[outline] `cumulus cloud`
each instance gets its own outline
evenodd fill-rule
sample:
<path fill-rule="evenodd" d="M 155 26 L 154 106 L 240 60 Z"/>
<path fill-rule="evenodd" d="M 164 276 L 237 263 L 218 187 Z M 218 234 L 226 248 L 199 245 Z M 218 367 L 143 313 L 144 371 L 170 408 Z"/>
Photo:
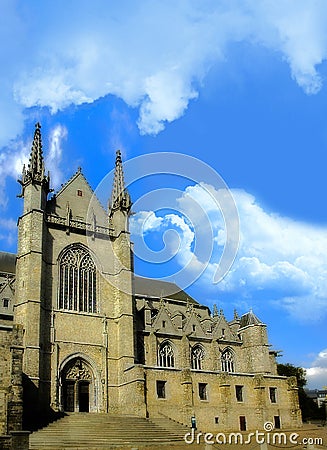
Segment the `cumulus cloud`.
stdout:
<path fill-rule="evenodd" d="M 306 373 L 308 384 L 307 382 L 307 387 L 311 389 L 320 389 L 324 388 L 327 384 L 327 349 L 323 349 L 318 355 L 309 368 L 306 368 Z"/>
<path fill-rule="evenodd" d="M 252 302 L 269 301 L 277 304 L 298 320 L 315 321 L 324 316 L 327 310 L 327 229 L 316 227 L 279 216 L 267 211 L 259 205 L 254 196 L 242 190 L 232 190 L 240 218 L 240 241 L 238 253 L 231 269 L 220 283 L 213 285 L 213 278 L 218 266 L 226 238 L 225 221 L 216 204 L 208 193 L 208 187 L 204 188 L 200 185 L 187 187 L 180 197 L 172 207 L 190 219 L 190 224 L 184 221 L 184 227 L 179 227 L 181 235 L 179 255 L 177 261 L 180 266 L 184 265 L 183 254 L 189 261 L 192 253 L 194 262 L 187 270 L 205 270 L 199 282 L 218 294 L 233 294 L 240 300 L 249 298 Z M 151 217 L 146 230 L 148 234 L 152 231 L 164 231 L 163 225 L 167 227 L 173 223 L 169 214 L 159 219 L 155 214 L 147 212 L 147 217 Z M 204 218 L 210 222 L 213 246 L 209 255 L 194 250 L 194 242 L 208 242 L 208 226 L 204 226 Z M 135 221 L 144 216 L 144 211 L 133 217 Z M 142 232 L 142 228 L 135 227 L 133 233 Z M 216 197 L 221 197 L 218 191 Z M 151 223 L 155 224 L 152 230 Z"/>
<path fill-rule="evenodd" d="M 327 6 L 325 0 L 308 1 L 304 0 L 220 0 L 167 2 L 144 0 L 138 2 L 127 0 L 115 4 L 100 0 L 95 4 L 85 1 L 46 3 L 36 0 L 25 9 L 12 2 L 3 2 L 1 6 L 0 31 L 1 42 L 5 43 L 0 50 L 1 61 L 7 61 L 0 68 L 1 93 L 0 122 L 1 146 L 22 130 L 24 108 L 36 106 L 49 108 L 53 113 L 72 104 L 79 105 L 85 102 L 89 103 L 109 94 L 113 94 L 139 110 L 138 126 L 142 134 L 156 134 L 164 128 L 165 124 L 177 119 L 185 113 L 190 101 L 198 96 L 206 75 L 215 63 L 227 60 L 230 44 L 245 42 L 261 45 L 277 53 L 289 64 L 292 76 L 308 95 L 317 93 L 322 87 L 322 78 L 318 71 L 320 65 L 327 57 Z"/>

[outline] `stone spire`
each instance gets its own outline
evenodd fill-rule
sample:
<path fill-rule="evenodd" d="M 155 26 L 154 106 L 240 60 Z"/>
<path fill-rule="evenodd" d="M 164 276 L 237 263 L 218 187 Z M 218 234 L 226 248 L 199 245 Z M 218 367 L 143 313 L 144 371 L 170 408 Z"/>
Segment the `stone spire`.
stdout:
<path fill-rule="evenodd" d="M 110 215 L 117 210 L 121 210 L 129 212 L 132 204 L 130 197 L 125 187 L 122 159 L 120 149 L 116 153 L 115 171 L 114 176 L 113 188 L 109 205 L 109 209 Z"/>
<path fill-rule="evenodd" d="M 22 185 L 26 184 L 30 181 L 34 181 L 42 183 L 49 183 L 49 176 L 45 176 L 45 169 L 43 156 L 42 145 L 41 130 L 41 126 L 39 122 L 35 124 L 35 128 L 34 136 L 30 156 L 27 171 L 24 164 L 22 175 L 22 179 L 20 182 Z"/>
<path fill-rule="evenodd" d="M 44 194 L 46 195 L 50 192 L 49 185 L 50 179 L 49 174 L 45 177 L 45 168 L 42 149 L 41 126 L 39 122 L 35 126 L 34 136 L 27 170 L 26 170 L 25 164 L 23 168 L 21 180 L 18 180 L 22 187 L 22 192 L 18 197 L 24 197 L 26 187 L 30 184 L 37 184 L 42 186 Z"/>
<path fill-rule="evenodd" d="M 25 178 L 28 178 L 34 181 L 42 182 L 44 179 L 44 170 L 45 172 L 44 164 L 42 146 L 41 130 L 41 126 L 39 122 L 35 126 L 35 130 L 33 142 L 27 171 L 25 174 Z"/>

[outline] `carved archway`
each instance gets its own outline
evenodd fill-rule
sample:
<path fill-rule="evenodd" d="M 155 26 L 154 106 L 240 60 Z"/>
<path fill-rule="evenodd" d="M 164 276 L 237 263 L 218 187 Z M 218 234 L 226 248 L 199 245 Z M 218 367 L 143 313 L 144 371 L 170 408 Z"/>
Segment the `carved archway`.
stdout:
<path fill-rule="evenodd" d="M 61 396 L 61 404 L 64 411 L 71 412 L 86 412 L 97 411 L 99 400 L 98 395 L 97 382 L 94 371 L 90 363 L 86 361 L 83 357 L 75 356 L 66 362 L 62 369 L 60 374 Z"/>

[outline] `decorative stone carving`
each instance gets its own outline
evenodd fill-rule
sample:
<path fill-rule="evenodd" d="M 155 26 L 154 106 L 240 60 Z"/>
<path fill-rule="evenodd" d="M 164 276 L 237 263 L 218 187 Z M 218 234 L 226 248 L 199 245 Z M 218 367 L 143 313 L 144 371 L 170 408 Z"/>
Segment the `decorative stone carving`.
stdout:
<path fill-rule="evenodd" d="M 66 379 L 75 380 L 91 380 L 92 377 L 90 372 L 88 368 L 83 361 L 79 360 L 77 360 L 73 366 L 67 371 L 66 375 Z"/>

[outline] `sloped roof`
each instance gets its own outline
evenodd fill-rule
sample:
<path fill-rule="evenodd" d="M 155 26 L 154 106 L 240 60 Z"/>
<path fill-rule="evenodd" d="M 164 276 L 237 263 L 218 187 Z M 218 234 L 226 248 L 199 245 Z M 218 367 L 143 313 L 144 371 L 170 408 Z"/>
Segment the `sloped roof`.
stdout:
<path fill-rule="evenodd" d="M 16 266 L 15 268 L 16 262 L 16 255 L 12 253 L 4 252 L 0 252 L 0 272 L 4 272 L 14 274 L 15 272 Z"/>
<path fill-rule="evenodd" d="M 182 290 L 174 283 L 153 279 L 146 278 L 135 276 L 134 279 L 134 287 L 136 295 L 142 295 L 152 297 L 162 297 L 174 299 L 184 301 L 188 301 L 193 304 L 197 304 L 199 303 Z"/>
<path fill-rule="evenodd" d="M 243 328 L 252 325 L 260 325 L 258 324 L 264 325 L 262 321 L 254 314 L 252 310 L 249 311 L 249 312 L 241 316 L 240 323 L 240 328 Z"/>

